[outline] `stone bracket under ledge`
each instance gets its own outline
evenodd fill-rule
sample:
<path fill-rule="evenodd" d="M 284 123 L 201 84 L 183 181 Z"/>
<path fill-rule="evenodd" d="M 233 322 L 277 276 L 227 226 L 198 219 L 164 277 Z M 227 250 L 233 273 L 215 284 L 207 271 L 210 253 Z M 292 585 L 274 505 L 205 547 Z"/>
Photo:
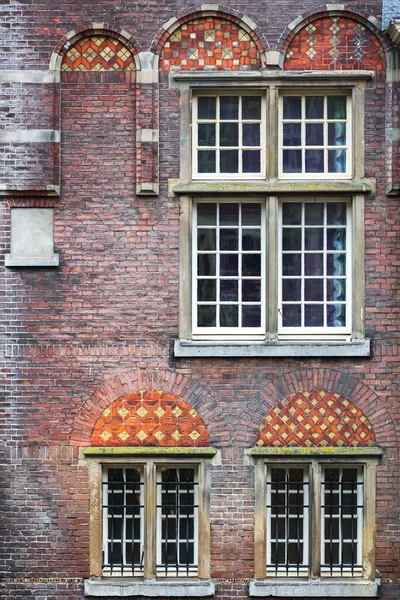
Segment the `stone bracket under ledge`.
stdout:
<path fill-rule="evenodd" d="M 249 586 L 249 597 L 297 597 L 301 598 L 318 597 L 322 598 L 329 597 L 343 598 L 352 597 L 365 597 L 370 598 L 379 596 L 380 581 L 376 580 L 372 581 L 368 580 L 353 580 L 336 578 L 326 579 L 310 579 L 306 580 L 290 579 L 286 579 L 283 581 L 265 581 L 251 580 Z"/>
<path fill-rule="evenodd" d="M 347 341 L 309 341 L 305 342 L 275 341 L 245 341 L 241 342 L 221 341 L 202 341 L 177 339 L 174 344 L 174 356 L 180 358 L 225 357 L 241 357 L 245 358 L 254 357 L 370 357 L 370 339 Z"/>
<path fill-rule="evenodd" d="M 109 597 L 130 597 L 134 596 L 151 597 L 212 597 L 215 593 L 215 583 L 211 580 L 194 580 L 190 581 L 170 580 L 153 580 L 127 581 L 111 579 L 104 580 L 94 579 L 87 579 L 84 583 L 84 592 L 86 596 Z"/>

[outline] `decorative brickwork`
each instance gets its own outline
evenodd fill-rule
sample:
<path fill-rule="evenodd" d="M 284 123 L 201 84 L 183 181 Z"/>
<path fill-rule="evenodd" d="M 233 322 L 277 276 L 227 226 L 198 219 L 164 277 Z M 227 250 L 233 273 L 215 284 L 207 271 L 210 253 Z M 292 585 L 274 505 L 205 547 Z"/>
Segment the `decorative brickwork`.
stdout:
<path fill-rule="evenodd" d="M 181 398 L 167 393 L 154 390 L 147 390 L 124 395 L 105 409 L 96 424 L 92 435 L 91 446 L 157 446 L 168 447 L 209 446 L 210 442 L 206 427 L 196 410 Z"/>
<path fill-rule="evenodd" d="M 254 38 L 239 25 L 228 19 L 214 16 L 196 18 L 183 24 L 171 34 L 166 33 L 162 39 L 163 47 L 160 57 L 160 69 L 164 71 L 175 70 L 257 70 L 261 68 L 260 53 Z"/>
<path fill-rule="evenodd" d="M 297 393 L 287 397 L 278 403 L 267 415 L 263 421 L 261 429 L 257 442 L 257 446 L 299 446 L 303 447 L 352 446 L 371 446 L 375 444 L 375 437 L 369 420 L 357 406 L 342 396 L 328 392 L 311 390 Z"/>
<path fill-rule="evenodd" d="M 66 71 L 86 71 L 135 70 L 135 63 L 131 51 L 120 41 L 104 35 L 97 35 L 97 34 L 78 39 L 66 53 L 61 66 L 61 70 Z"/>
<path fill-rule="evenodd" d="M 384 70 L 385 66 L 384 52 L 379 40 L 365 25 L 349 17 L 327 16 L 311 21 L 297 32 L 291 41 L 285 55 L 284 70 L 347 70 L 351 69 Z"/>

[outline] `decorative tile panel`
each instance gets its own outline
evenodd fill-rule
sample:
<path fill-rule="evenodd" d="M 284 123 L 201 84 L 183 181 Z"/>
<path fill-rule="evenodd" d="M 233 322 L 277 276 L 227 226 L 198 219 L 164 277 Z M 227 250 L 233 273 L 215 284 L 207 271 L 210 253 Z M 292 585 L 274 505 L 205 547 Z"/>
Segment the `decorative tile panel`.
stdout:
<path fill-rule="evenodd" d="M 348 70 L 352 69 L 371 70 L 385 70 L 384 52 L 379 40 L 366 26 L 350 18 L 334 16 L 336 17 L 324 17 L 313 21 L 298 31 L 290 43 L 285 56 L 284 70 Z"/>
<path fill-rule="evenodd" d="M 255 41 L 249 33 L 232 21 L 218 17 L 200 17 L 183 24 L 166 39 L 160 57 L 160 67 L 161 71 L 180 70 L 188 71 L 193 70 L 257 70 L 261 68 L 260 54 Z"/>
<path fill-rule="evenodd" d="M 165 392 L 153 390 L 147 390 L 128 394 L 119 398 L 103 411 L 94 428 L 91 440 L 91 446 L 160 446 L 165 447 L 210 446 L 210 441 L 205 424 L 197 412 L 183 399 Z"/>
<path fill-rule="evenodd" d="M 64 56 L 61 71 L 95 71 L 124 70 L 126 71 L 135 70 L 135 64 L 133 56 L 130 50 L 120 41 L 104 35 L 93 35 L 77 40 Z"/>
<path fill-rule="evenodd" d="M 297 393 L 287 397 L 274 406 L 264 418 L 256 444 L 261 447 L 270 446 L 277 447 L 284 446 L 315 447 L 340 446 L 347 447 L 371 446 L 375 444 L 375 437 L 369 420 L 355 404 L 344 397 L 333 393 L 313 390 Z"/>

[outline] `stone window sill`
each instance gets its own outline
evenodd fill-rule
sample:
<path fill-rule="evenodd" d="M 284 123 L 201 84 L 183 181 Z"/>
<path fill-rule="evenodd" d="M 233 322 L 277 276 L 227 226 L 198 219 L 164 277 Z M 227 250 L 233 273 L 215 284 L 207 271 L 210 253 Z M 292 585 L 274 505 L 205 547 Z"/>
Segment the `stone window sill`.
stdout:
<path fill-rule="evenodd" d="M 202 341 L 177 339 L 174 345 L 174 356 L 181 358 L 188 358 L 219 357 L 223 358 L 236 357 L 312 357 L 370 357 L 370 340 L 332 341 L 307 341 L 302 342 L 290 341 L 219 341 Z"/>
<path fill-rule="evenodd" d="M 130 597 L 134 596 L 149 597 L 212 597 L 215 593 L 215 583 L 210 580 L 200 580 L 196 579 L 186 580 L 173 579 L 141 580 L 137 581 L 111 578 L 109 579 L 87 579 L 84 583 L 84 592 L 86 596 L 107 597 Z"/>
<path fill-rule="evenodd" d="M 334 597 L 338 598 L 357 597 L 377 597 L 379 594 L 380 581 L 356 580 L 333 578 L 329 580 L 325 579 L 312 579 L 304 580 L 285 578 L 285 581 L 259 580 L 251 580 L 249 587 L 249 597 L 300 597 L 304 598 L 315 597 Z"/>
<path fill-rule="evenodd" d="M 9 254 L 5 254 L 5 266 L 8 267 L 59 267 L 59 254 L 55 253 L 52 257 L 14 257 Z"/>

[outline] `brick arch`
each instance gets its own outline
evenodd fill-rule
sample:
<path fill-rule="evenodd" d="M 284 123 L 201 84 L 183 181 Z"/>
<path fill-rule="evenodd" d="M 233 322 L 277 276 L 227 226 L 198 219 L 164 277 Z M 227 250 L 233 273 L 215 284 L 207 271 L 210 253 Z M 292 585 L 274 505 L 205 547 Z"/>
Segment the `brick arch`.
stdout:
<path fill-rule="evenodd" d="M 260 430 L 260 426 L 267 413 L 280 401 L 299 392 L 310 390 L 322 390 L 327 393 L 331 393 L 343 397 L 358 407 L 367 418 L 373 429 L 377 445 L 384 447 L 397 455 L 398 445 L 394 424 L 388 410 L 377 394 L 368 386 L 351 375 L 331 368 L 316 367 L 312 368 L 295 370 L 282 375 L 267 383 L 265 387 L 255 394 L 244 409 L 247 416 L 248 424 L 244 438 L 236 441 L 250 446 L 254 445 Z"/>
<path fill-rule="evenodd" d="M 198 9 L 181 12 L 176 19 L 172 19 L 163 25 L 152 43 L 151 50 L 160 56 L 159 67 L 161 71 L 180 70 L 260 70 L 265 63 L 264 54 L 268 44 L 255 23 L 241 12 L 218 5 L 218 10 L 210 10 L 208 4 Z"/>
<path fill-rule="evenodd" d="M 280 401 L 271 409 L 263 420 L 256 444 L 261 447 L 281 447 L 285 446 L 300 447 L 358 447 L 375 445 L 375 436 L 371 425 L 367 417 L 358 406 L 344 397 L 334 393 L 321 390 L 309 390 L 290 395 Z"/>
<path fill-rule="evenodd" d="M 91 445 L 94 429 L 103 412 L 118 400 L 140 390 L 154 390 L 174 397 L 182 400 L 199 414 L 202 421 L 208 432 L 209 439 L 211 444 L 218 447 L 231 445 L 229 431 L 223 414 L 216 398 L 207 392 L 199 383 L 173 371 L 163 369 L 156 371 L 144 371 L 140 370 L 124 373 L 104 383 L 89 397 L 84 400 L 80 409 L 74 420 L 70 440 L 70 445 L 87 447 Z"/>
<path fill-rule="evenodd" d="M 94 23 L 69 32 L 64 40 L 60 41 L 56 48 L 52 54 L 49 67 L 52 70 L 61 70 L 67 58 L 71 59 L 70 55 L 75 47 L 78 54 L 82 55 L 87 50 L 87 46 L 91 44 L 94 55 L 88 63 L 94 62 L 97 66 L 103 60 L 102 68 L 97 67 L 96 69 L 87 68 L 83 70 L 140 70 L 140 62 L 137 55 L 141 50 L 140 46 L 136 40 L 124 30 L 115 29 L 106 24 L 99 25 Z M 106 43 L 97 43 L 97 40 L 90 44 L 90 38 L 104 38 Z M 101 55 L 101 51 L 107 59 L 106 61 Z M 67 70 L 81 70 L 71 68 Z M 78 55 L 75 60 L 80 58 Z"/>
<path fill-rule="evenodd" d="M 385 53 L 388 49 L 387 43 L 379 31 L 377 20 L 358 9 L 330 10 L 327 5 L 318 9 L 300 16 L 288 26 L 278 43 L 278 47 L 284 58 L 284 70 L 343 70 L 360 69 L 384 71 L 386 66 Z"/>

